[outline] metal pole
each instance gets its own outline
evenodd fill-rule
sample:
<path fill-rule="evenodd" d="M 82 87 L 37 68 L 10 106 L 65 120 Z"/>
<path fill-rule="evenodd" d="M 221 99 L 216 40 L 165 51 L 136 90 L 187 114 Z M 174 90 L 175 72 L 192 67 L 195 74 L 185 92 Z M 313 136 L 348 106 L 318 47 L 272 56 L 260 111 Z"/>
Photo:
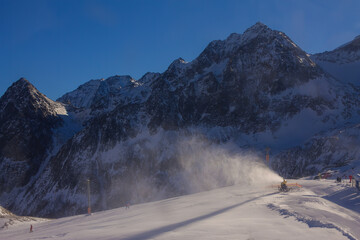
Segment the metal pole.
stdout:
<path fill-rule="evenodd" d="M 269 157 L 269 153 L 271 149 L 268 147 L 266 147 L 265 151 L 266 149 L 266 161 L 268 164 L 270 169 L 270 163 L 269 159 L 270 161 Z"/>
<path fill-rule="evenodd" d="M 90 179 L 87 179 L 87 183 L 88 195 L 88 213 L 90 216 L 91 212 L 90 197 Z"/>

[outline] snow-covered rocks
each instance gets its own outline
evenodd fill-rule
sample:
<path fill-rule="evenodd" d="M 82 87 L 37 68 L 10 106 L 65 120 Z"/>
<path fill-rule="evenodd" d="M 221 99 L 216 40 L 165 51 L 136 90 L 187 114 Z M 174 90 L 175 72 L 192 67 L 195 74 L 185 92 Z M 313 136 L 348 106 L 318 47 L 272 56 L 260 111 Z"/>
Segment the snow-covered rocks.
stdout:
<path fill-rule="evenodd" d="M 136 80 L 129 76 L 113 76 L 106 79 L 92 80 L 80 86 L 75 90 L 71 92 L 65 94 L 57 100 L 57 101 L 69 104 L 77 108 L 85 109 L 89 109 L 94 114 L 100 114 L 109 111 L 113 110 L 116 106 L 120 104 L 124 105 L 132 102 L 141 101 L 141 97 L 139 95 L 139 88 L 144 84 L 141 82 Z"/>
<path fill-rule="evenodd" d="M 237 147 L 217 162 L 208 161 L 218 167 L 212 175 L 217 183 L 215 187 L 233 184 L 235 179 L 227 179 L 225 171 L 235 169 L 239 165 L 221 170 L 233 154 L 240 154 L 242 148 L 261 151 L 268 145 L 275 151 L 280 151 L 303 143 L 317 133 L 358 121 L 359 91 L 333 78 L 311 60 L 308 54 L 301 49 L 285 34 L 271 29 L 259 22 L 242 34 L 231 34 L 227 39 L 212 41 L 197 58 L 189 62 L 180 58 L 174 61 L 164 73 L 148 73 L 138 80 L 125 76 L 116 76 L 100 80 L 91 80 L 54 102 L 34 90 L 30 94 L 33 107 L 30 111 L 40 112 L 46 117 L 34 123 L 23 117 L 22 126 L 28 125 L 36 130 L 30 132 L 30 136 L 44 135 L 38 142 L 45 141 L 36 165 L 17 167 L 4 152 L 0 164 L 9 174 L 14 169 L 24 169 L 15 173 L 21 188 L 12 189 L 6 177 L 0 179 L 0 183 L 7 187 L 0 197 L 1 203 L 20 214 L 38 214 L 42 216 L 57 216 L 70 215 L 82 212 L 86 201 L 84 179 L 93 179 L 93 207 L 98 210 L 121 206 L 126 201 L 140 202 L 189 193 L 185 187 L 187 179 L 192 179 L 197 191 L 208 190 L 202 176 L 206 153 L 215 145 L 220 152 L 230 144 Z M 187 162 L 198 174 L 197 178 L 185 178 L 183 155 L 194 147 L 202 151 L 193 153 L 199 160 Z M 12 116 L 10 99 L 19 97 L 18 106 L 25 106 L 29 101 L 21 97 L 16 90 L 11 88 L 0 109 L 7 112 L 4 116 Z M 7 140 L 16 130 L 12 130 L 3 135 L 4 142 L 13 146 L 13 142 Z M 33 142 L 22 136 L 26 141 L 14 152 L 22 154 L 25 145 Z M 194 144 L 183 150 L 182 145 L 185 140 Z M 30 177 L 24 179 L 24 173 L 33 166 Z M 12 120 L 0 127 L 15 125 Z M 51 120 L 55 122 L 45 126 L 39 125 Z M 20 115 L 29 108 L 21 108 Z M 294 166 L 301 169 L 307 166 Z"/>
<path fill-rule="evenodd" d="M 314 61 L 326 71 L 331 74 L 339 80 L 344 82 L 351 83 L 355 85 L 360 85 L 360 36 L 357 36 L 355 39 L 331 51 L 327 51 L 323 53 L 314 54 L 311 57 Z"/>

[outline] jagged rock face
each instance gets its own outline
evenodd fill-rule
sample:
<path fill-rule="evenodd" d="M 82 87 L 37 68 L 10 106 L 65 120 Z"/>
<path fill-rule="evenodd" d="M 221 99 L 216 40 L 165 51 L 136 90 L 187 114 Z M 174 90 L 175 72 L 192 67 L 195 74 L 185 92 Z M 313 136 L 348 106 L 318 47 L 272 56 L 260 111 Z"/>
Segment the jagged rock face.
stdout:
<path fill-rule="evenodd" d="M 327 51 L 323 53 L 313 54 L 313 58 L 318 61 L 323 61 L 336 63 L 343 64 L 359 61 L 360 59 L 360 36 L 357 36 L 351 41 L 337 48 L 332 51 Z"/>
<path fill-rule="evenodd" d="M 295 178 L 318 174 L 328 170 L 340 170 L 348 174 L 357 174 L 360 170 L 360 162 L 358 157 L 360 153 L 359 149 L 360 141 L 360 126 L 358 125 L 337 129 L 324 133 L 315 136 L 301 146 L 289 149 L 276 155 L 272 162 L 273 169 L 286 178 Z M 342 174 L 338 175 L 341 177 Z"/>
<path fill-rule="evenodd" d="M 167 79 L 171 82 L 175 79 L 177 79 L 176 85 L 185 83 L 195 77 L 212 72 L 220 83 L 224 79 L 224 84 L 233 87 L 235 83 L 241 86 L 243 91 L 254 91 L 254 87 L 259 88 L 267 93 L 276 94 L 286 89 L 313 79 L 321 74 L 319 70 L 305 52 L 295 45 L 284 33 L 272 30 L 260 23 L 258 23 L 241 34 L 232 33 L 225 41 L 214 41 L 210 43 L 197 59 L 188 64 L 180 60 L 175 61 L 163 75 Z"/>
<path fill-rule="evenodd" d="M 346 121 L 355 121 L 357 115 L 358 91 L 337 81 L 322 70 L 307 55 L 282 32 L 271 30 L 260 22 L 241 34 L 231 34 L 225 41 L 212 41 L 196 59 L 188 63 L 180 58 L 174 61 L 164 73 L 160 74 L 149 73 L 137 81 L 128 76 L 116 76 L 103 80 L 93 80 L 84 84 L 74 91 L 61 97 L 59 101 L 72 105 L 74 112 L 86 120 L 84 129 L 74 136 L 52 157 L 37 180 L 23 192 L 22 197 L 14 200 L 9 209 L 19 214 L 55 217 L 80 213 L 86 209 L 86 179 L 90 178 L 92 183 L 92 201 L 94 209 L 98 210 L 121 206 L 127 201 L 138 202 L 147 201 L 180 194 L 189 193 L 183 185 L 190 179 L 187 171 L 195 171 L 190 176 L 199 175 L 192 185 L 203 181 L 197 191 L 211 188 L 204 180 L 200 180 L 203 172 L 196 159 L 190 163 L 183 159 L 182 138 L 191 143 L 190 139 L 194 134 L 202 137 L 191 146 L 186 146 L 186 149 L 198 146 L 198 142 L 211 144 L 215 143 L 234 142 L 241 146 L 252 145 L 261 148 L 265 147 L 259 136 L 262 134 L 272 142 L 281 141 L 286 143 L 301 135 L 295 142 L 300 143 L 320 131 L 341 125 Z M 297 176 L 311 172 L 306 170 L 310 163 L 305 162 L 291 173 L 287 170 L 283 173 Z M 213 176 L 226 180 L 211 185 L 212 187 L 232 184 L 234 180 L 225 178 L 223 173 L 215 171 Z M 272 165 L 281 172 L 280 166 L 288 166 L 284 161 L 279 160 Z M 186 155 L 189 159 L 194 155 L 202 159 L 198 152 Z M 223 164 L 223 159 L 219 156 L 219 162 L 214 163 L 215 166 Z"/>
<path fill-rule="evenodd" d="M 73 92 L 63 96 L 60 100 L 65 102 L 69 100 L 75 106 L 94 110 L 106 109 L 105 113 L 93 115 L 83 130 L 64 145 L 57 155 L 51 159 L 44 172 L 31 189 L 38 194 L 28 194 L 16 203 L 16 212 L 46 216 L 57 216 L 79 213 L 86 209 L 86 188 L 85 181 L 88 177 L 93 180 L 93 205 L 96 210 L 120 206 L 126 201 L 140 202 L 158 198 L 157 193 L 162 192 L 162 197 L 186 193 L 179 185 L 179 175 L 184 169 L 181 160 L 181 151 L 177 150 L 179 131 L 186 137 L 197 131 L 202 137 L 220 142 L 234 140 L 242 134 L 256 134 L 268 131 L 275 134 L 283 123 L 292 119 L 296 116 L 303 116 L 293 124 L 301 129 L 305 121 L 317 121 L 318 124 L 330 127 L 354 117 L 356 101 L 353 97 L 355 90 L 346 87 L 327 75 L 298 47 L 283 33 L 272 30 L 259 22 L 242 34 L 233 34 L 223 41 L 212 41 L 196 60 L 188 63 L 181 59 L 175 60 L 163 74 L 147 74 L 140 80 L 131 82 L 130 77 L 125 77 L 128 85 L 123 85 L 120 77 L 110 78 L 104 81 L 92 82 L 83 85 Z M 217 129 L 230 129 L 229 135 L 214 134 L 209 136 Z M 293 138 L 290 132 L 283 142 Z M 84 93 L 89 97 L 84 101 Z M 309 112 L 315 117 L 309 118 Z"/>
<path fill-rule="evenodd" d="M 20 187 L 25 185 L 29 182 L 30 178 L 36 174 L 41 164 L 46 157 L 47 151 L 52 143 L 52 128 L 61 125 L 62 121 L 57 115 L 57 111 L 62 110 L 62 105 L 54 102 L 41 93 L 25 79 L 21 79 L 12 85 L 0 99 L 0 184 L 1 192 L 7 192 L 16 187 Z"/>
<path fill-rule="evenodd" d="M 90 108 L 94 111 L 104 109 L 113 110 L 116 105 L 125 105 L 131 103 L 145 103 L 145 107 L 142 111 L 146 112 L 151 119 L 147 126 L 154 130 L 160 126 L 166 129 L 176 129 L 191 125 L 222 126 L 220 127 L 232 126 L 246 133 L 267 131 L 276 131 L 280 126 L 280 119 L 287 119 L 299 113 L 306 108 L 310 108 L 321 116 L 327 110 L 336 108 L 337 102 L 342 101 L 333 96 L 328 98 L 312 93 L 318 91 L 334 91 L 334 89 L 320 89 L 326 87 L 321 85 L 332 85 L 322 71 L 312 61 L 307 54 L 294 44 L 284 33 L 272 30 L 263 24 L 258 23 L 242 34 L 233 34 L 223 41 L 212 41 L 197 59 L 189 63 L 180 58 L 174 61 L 164 73 L 152 76 L 152 81 L 133 80 L 128 76 L 122 77 L 116 76 L 103 81 L 91 81 L 81 86 L 76 90 L 63 96 L 59 100 L 63 102 L 71 102 L 74 106 Z M 329 116 L 322 116 L 323 120 L 329 119 Z"/>
<path fill-rule="evenodd" d="M 75 107 L 83 109 L 89 109 L 91 115 L 97 115 L 114 109 L 118 105 L 125 105 L 132 102 L 137 102 L 146 97 L 147 93 L 146 83 L 151 79 L 156 77 L 158 74 L 148 74 L 138 81 L 129 76 L 116 76 L 110 77 L 105 80 L 104 79 L 98 80 L 92 80 L 82 85 L 77 89 L 60 97 L 57 101 L 69 104 Z"/>
<path fill-rule="evenodd" d="M 148 127 L 155 128 L 160 126 L 166 129 L 174 129 L 186 126 L 196 125 L 232 127 L 246 133 L 253 133 L 267 131 L 275 131 L 280 127 L 281 119 L 288 119 L 308 108 L 317 113 L 325 122 L 325 112 L 338 107 L 341 100 L 335 95 L 336 84 L 334 80 L 327 77 L 321 69 L 298 47 L 283 33 L 272 30 L 259 22 L 242 34 L 233 34 L 223 41 L 212 41 L 194 62 L 187 63 L 181 59 L 174 61 L 167 70 L 152 85 L 151 95 L 146 103 L 146 112 L 152 117 Z M 331 93 L 331 97 L 321 96 L 320 91 Z"/>

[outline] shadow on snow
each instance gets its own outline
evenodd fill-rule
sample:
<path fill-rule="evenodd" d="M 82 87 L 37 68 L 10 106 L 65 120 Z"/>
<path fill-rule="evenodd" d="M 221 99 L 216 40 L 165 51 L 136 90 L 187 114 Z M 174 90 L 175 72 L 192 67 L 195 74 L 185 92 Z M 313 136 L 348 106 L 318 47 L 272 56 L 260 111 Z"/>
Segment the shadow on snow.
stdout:
<path fill-rule="evenodd" d="M 245 201 L 225 208 L 212 212 L 208 214 L 197 217 L 181 222 L 161 227 L 151 230 L 144 232 L 131 236 L 123 238 L 121 239 L 124 240 L 140 240 L 149 239 L 167 232 L 173 231 L 174 230 L 191 224 L 197 222 L 210 218 L 228 211 L 232 209 L 240 206 L 255 200 L 272 195 L 276 194 L 279 192 L 274 192 L 250 199 Z"/>

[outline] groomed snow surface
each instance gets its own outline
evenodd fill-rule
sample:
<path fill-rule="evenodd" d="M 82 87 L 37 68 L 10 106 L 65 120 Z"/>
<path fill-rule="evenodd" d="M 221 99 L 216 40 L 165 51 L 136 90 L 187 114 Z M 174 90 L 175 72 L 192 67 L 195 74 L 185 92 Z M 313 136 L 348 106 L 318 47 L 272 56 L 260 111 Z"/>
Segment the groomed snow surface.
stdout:
<path fill-rule="evenodd" d="M 287 193 L 280 193 L 275 185 L 264 185 L 260 187 L 252 187 L 239 185 L 148 203 L 131 206 L 127 209 L 121 208 L 95 213 L 91 216 L 81 215 L 42 222 L 28 222 L 10 226 L 6 229 L 0 230 L 0 239 L 88 239 L 113 239 L 134 240 L 155 239 L 164 240 L 187 239 L 238 239 L 252 240 L 259 239 L 356 239 L 360 239 L 360 192 L 344 183 L 337 183 L 333 180 L 290 180 L 289 183 L 298 183 L 304 187 Z M 29 234 L 30 224 L 33 224 L 33 232 Z"/>

